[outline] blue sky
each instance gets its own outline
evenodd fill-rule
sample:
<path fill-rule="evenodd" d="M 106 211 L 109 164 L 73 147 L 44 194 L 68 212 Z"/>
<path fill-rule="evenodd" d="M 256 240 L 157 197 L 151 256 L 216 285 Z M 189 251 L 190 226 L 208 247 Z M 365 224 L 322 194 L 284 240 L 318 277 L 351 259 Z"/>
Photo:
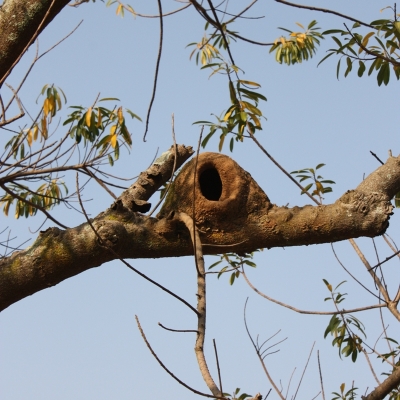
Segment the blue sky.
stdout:
<path fill-rule="evenodd" d="M 139 334 L 134 317 L 138 315 L 149 340 L 164 363 L 183 381 L 201 391 L 207 390 L 198 370 L 193 351 L 194 339 L 190 334 L 166 332 L 157 326 L 158 321 L 174 329 L 193 329 L 197 321 L 180 304 L 134 274 L 119 262 L 112 262 L 70 279 L 12 305 L 0 315 L 0 386 L 3 399 L 70 399 L 195 398 L 194 394 L 181 387 L 162 370 L 150 354 Z M 375 76 L 359 78 L 354 73 L 336 80 L 336 59 L 332 57 L 317 68 L 318 62 L 334 43 L 327 38 L 311 61 L 291 67 L 277 64 L 266 48 L 239 43 L 231 45 L 235 61 L 245 72 L 244 78 L 262 84 L 261 92 L 269 99 L 261 108 L 267 120 L 257 138 L 288 171 L 325 164 L 321 175 L 336 182 L 333 193 L 326 195 L 325 202 L 330 203 L 360 183 L 364 176 L 379 166 L 369 150 L 385 160 L 390 148 L 396 156 L 399 151 L 399 120 L 397 82 L 393 78 L 387 87 L 378 87 Z M 238 387 L 251 394 L 268 392 L 270 387 L 247 337 L 243 323 L 243 306 L 248 296 L 248 323 L 252 333 L 266 339 L 278 331 L 277 340 L 289 338 L 277 347 L 281 351 L 266 358 L 271 376 L 286 389 L 292 373 L 296 367 L 289 393 L 294 394 L 313 342 L 315 347 L 297 398 L 313 398 L 320 390 L 316 351 L 320 351 L 321 363 L 327 399 L 344 381 L 349 388 L 354 380 L 360 394 L 376 384 L 363 358 L 354 364 L 348 359 L 340 360 L 330 338 L 322 339 L 330 317 L 300 315 L 257 297 L 241 279 L 231 287 L 224 276 L 218 280 L 212 275 L 208 282 L 209 305 L 206 351 L 212 373 L 217 377 L 211 339 L 216 338 L 222 371 L 224 391 L 231 392 Z M 44 83 L 55 84 L 65 91 L 70 105 L 90 106 L 99 93 L 104 97 L 118 97 L 123 105 L 145 119 L 152 88 L 159 35 L 159 20 L 115 16 L 115 7 L 96 2 L 64 10 L 39 37 L 40 50 L 44 50 L 65 36 L 83 19 L 83 23 L 73 35 L 37 63 L 21 93 L 23 104 L 33 111 L 37 110 L 36 99 Z M 204 23 L 191 8 L 164 19 L 165 37 L 156 97 L 151 117 L 147 141 L 143 142 L 144 123 L 132 122 L 129 126 L 133 136 L 132 152 L 124 155 L 110 172 L 128 178 L 136 176 L 149 165 L 157 152 L 163 152 L 171 146 L 171 113 L 175 115 L 176 142 L 196 147 L 200 129 L 192 122 L 212 118 L 210 114 L 219 114 L 230 105 L 226 76 L 215 76 L 211 78 L 190 60 L 186 44 L 202 39 Z M 334 284 L 348 280 L 343 290 L 349 294 L 344 307 L 359 307 L 377 303 L 375 299 L 352 281 L 335 260 L 330 244 L 304 247 L 266 250 L 256 256 L 257 268 L 248 272 L 252 282 L 270 296 L 299 308 L 311 310 L 331 310 L 332 306 L 322 300 L 329 295 L 322 278 Z M 297 30 L 295 22 L 307 24 L 315 18 L 322 29 L 343 27 L 343 18 L 287 7 L 272 1 L 259 1 L 247 15 L 266 18 L 239 21 L 236 29 L 243 35 L 257 40 L 271 42 L 280 35 L 279 26 Z M 222 150 L 247 170 L 276 204 L 302 205 L 310 202 L 249 140 L 229 152 L 227 147 Z M 196 288 L 195 269 L 192 257 L 153 260 L 131 260 L 132 265 L 194 304 Z M 390 12 L 378 13 L 388 3 L 339 0 L 334 5 L 336 10 L 368 22 L 383 17 L 391 17 Z M 364 283 L 373 290 L 369 276 L 347 241 L 334 245 L 340 260 Z M 94 185 L 82 193 L 89 213 L 94 216 L 109 206 L 113 200 L 103 191 Z M 2 226 L 9 226 L 20 241 L 36 237 L 29 230 L 37 230 L 42 222 L 40 218 L 15 221 L 2 215 Z M 358 315 L 367 327 L 368 342 L 372 347 L 382 331 L 378 310 Z M 85 222 L 81 214 L 59 207 L 54 214 L 70 227 Z M 33 47 L 15 69 L 8 83 L 14 85 L 18 83 L 34 55 Z M 394 291 L 398 284 L 397 259 L 385 267 L 385 276 Z M 142 14 L 157 14 L 157 2 L 142 1 L 130 4 Z M 376 260 L 371 239 L 359 239 L 358 243 L 374 265 Z M 388 232 L 395 240 L 399 238 L 399 217 L 394 215 Z M 391 254 L 380 237 L 376 241 L 381 259 Z M 230 1 L 229 10 L 234 13 L 248 3 Z M 180 3 L 163 1 L 164 11 L 175 9 Z M 213 139 L 205 150 L 218 152 L 218 141 Z M 386 324 L 396 333 L 395 320 L 386 314 Z M 315 1 L 309 4 L 324 7 L 326 2 Z M 216 257 L 206 257 L 209 266 Z M 8 139 L 1 137 L 1 146 Z M 278 398 L 274 392 L 268 398 Z"/>

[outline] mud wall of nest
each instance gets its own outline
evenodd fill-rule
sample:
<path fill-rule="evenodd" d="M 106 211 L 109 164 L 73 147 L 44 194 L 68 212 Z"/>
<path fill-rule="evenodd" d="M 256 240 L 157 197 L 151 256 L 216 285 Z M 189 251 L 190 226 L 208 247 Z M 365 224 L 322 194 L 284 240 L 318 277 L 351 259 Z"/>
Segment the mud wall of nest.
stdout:
<path fill-rule="evenodd" d="M 252 178 L 250 174 L 242 169 L 237 163 L 227 156 L 216 153 L 206 152 L 193 159 L 183 167 L 169 191 L 163 207 L 157 217 L 164 218 L 174 212 L 182 212 L 195 217 L 196 225 L 206 228 L 218 227 L 227 229 L 229 225 L 238 225 L 248 219 L 249 215 L 272 207 L 267 196 Z"/>

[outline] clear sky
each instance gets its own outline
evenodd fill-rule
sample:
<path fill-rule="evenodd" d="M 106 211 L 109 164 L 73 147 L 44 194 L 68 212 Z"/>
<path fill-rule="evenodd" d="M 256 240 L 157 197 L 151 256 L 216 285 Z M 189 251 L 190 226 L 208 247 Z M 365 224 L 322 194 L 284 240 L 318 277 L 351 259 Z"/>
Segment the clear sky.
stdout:
<path fill-rule="evenodd" d="M 179 378 L 200 391 L 208 391 L 198 370 L 194 354 L 194 334 L 172 333 L 159 328 L 158 322 L 175 329 L 195 329 L 196 319 L 179 303 L 115 261 L 79 275 L 12 305 L 0 315 L 0 398 L 9 400 L 168 399 L 193 399 L 197 397 L 169 377 L 156 362 L 140 337 L 134 317 L 138 315 L 149 340 L 160 358 Z M 398 83 L 393 77 L 388 86 L 378 87 L 375 76 L 358 78 L 354 71 L 346 78 L 336 79 L 336 59 L 332 57 L 317 68 L 318 62 L 334 44 L 327 38 L 311 61 L 289 67 L 276 63 L 268 48 L 240 42 L 231 45 L 235 61 L 245 72 L 244 78 L 262 84 L 261 92 L 269 99 L 261 108 L 267 120 L 257 136 L 270 153 L 289 171 L 326 164 L 321 171 L 323 176 L 336 182 L 333 193 L 326 195 L 325 203 L 333 202 L 347 190 L 355 188 L 365 176 L 379 166 L 371 151 L 385 161 L 390 148 L 396 156 L 400 151 Z M 321 366 L 327 399 L 344 381 L 349 389 L 354 381 L 360 395 L 376 384 L 363 356 L 354 364 L 348 359 L 339 360 L 337 348 L 331 346 L 332 337 L 322 338 L 330 317 L 302 315 L 268 302 L 255 294 L 241 279 L 230 287 L 227 276 L 208 276 L 209 301 L 206 352 L 212 373 L 216 376 L 212 339 L 217 342 L 224 391 L 231 392 L 238 387 L 250 394 L 267 393 L 271 387 L 248 339 L 243 322 L 243 306 L 248 296 L 248 324 L 253 335 L 264 340 L 281 330 L 271 342 L 288 339 L 276 347 L 280 351 L 267 357 L 266 363 L 272 376 L 285 393 L 292 375 L 289 398 L 294 394 L 314 341 L 315 346 L 297 398 L 312 399 L 321 390 L 316 353 L 320 351 Z M 44 84 L 55 84 L 65 91 L 70 105 L 91 106 L 97 95 L 120 98 L 122 104 L 145 119 L 152 89 L 159 36 L 159 20 L 115 16 L 115 8 L 99 1 L 63 10 L 39 38 L 40 51 L 45 50 L 65 36 L 83 19 L 82 24 L 73 35 L 37 63 L 21 93 L 21 99 L 32 112 L 37 112 L 36 98 Z M 142 140 L 145 124 L 134 121 L 128 126 L 134 137 L 132 151 L 123 153 L 111 173 L 128 178 L 136 176 L 150 164 L 156 154 L 171 147 L 171 113 L 175 114 L 175 129 L 178 143 L 196 147 L 200 130 L 193 122 L 212 118 L 210 114 L 219 114 L 230 105 L 226 76 L 212 77 L 189 60 L 188 43 L 201 40 L 205 22 L 190 8 L 164 19 L 164 45 L 156 96 L 146 141 Z M 342 306 L 350 308 L 375 304 L 377 300 L 353 281 L 335 260 L 330 244 L 304 247 L 266 250 L 256 256 L 257 268 L 248 272 L 253 284 L 270 296 L 301 309 L 331 311 L 333 305 L 322 300 L 329 295 L 322 278 L 335 285 L 347 279 L 343 291 L 349 294 Z M 282 34 L 276 27 L 298 30 L 295 22 L 307 24 L 315 18 L 322 29 L 342 28 L 344 20 L 336 16 L 288 7 L 270 0 L 258 2 L 246 15 L 265 18 L 240 20 L 235 29 L 245 36 L 269 43 Z M 222 150 L 247 170 L 276 204 L 302 205 L 310 202 L 261 152 L 250 140 L 236 145 L 232 154 L 227 147 Z M 196 285 L 194 260 L 190 257 L 153 260 L 131 260 L 132 265 L 194 304 Z M 329 4 L 338 11 L 367 22 L 392 15 L 379 10 L 388 5 L 385 1 L 338 0 Z M 375 290 L 371 280 L 348 242 L 334 244 L 340 261 L 370 289 Z M 34 239 L 43 219 L 17 220 L 1 215 L 1 227 L 10 226 L 17 243 Z M 109 206 L 113 199 L 94 185 L 83 192 L 87 209 L 93 217 Z M 374 310 L 358 316 L 366 326 L 368 344 L 373 347 L 382 331 L 379 312 Z M 77 212 L 60 207 L 53 212 L 68 226 L 78 226 L 86 220 Z M 16 86 L 34 56 L 33 47 L 13 72 L 8 83 Z M 393 292 L 398 285 L 398 259 L 384 266 L 385 277 Z M 157 2 L 140 0 L 130 4 L 138 13 L 157 14 Z M 358 243 L 374 265 L 376 258 L 371 239 L 359 239 Z M 393 215 L 388 233 L 397 241 L 400 235 L 398 215 Z M 375 240 L 381 259 L 391 254 L 380 237 Z M 398 331 L 393 317 L 385 314 L 385 322 L 394 337 Z M 245 7 L 248 2 L 230 1 L 228 8 L 233 13 Z M 175 9 L 180 3 L 164 0 L 164 11 Z M 206 151 L 218 151 L 218 141 L 212 139 Z M 380 361 L 371 355 L 379 375 L 383 370 Z M 327 2 L 314 0 L 310 5 L 325 7 Z M 388 351 L 379 340 L 377 347 L 381 353 Z M 216 261 L 216 257 L 205 257 L 208 265 Z M 1 147 L 8 140 L 2 132 Z M 272 391 L 269 400 L 278 396 Z"/>

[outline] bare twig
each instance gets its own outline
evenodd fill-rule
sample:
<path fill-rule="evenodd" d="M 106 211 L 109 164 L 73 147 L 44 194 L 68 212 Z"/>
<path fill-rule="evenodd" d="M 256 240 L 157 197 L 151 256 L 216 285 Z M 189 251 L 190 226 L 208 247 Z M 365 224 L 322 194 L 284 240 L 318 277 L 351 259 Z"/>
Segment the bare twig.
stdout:
<path fill-rule="evenodd" d="M 297 182 L 277 161 L 273 158 L 261 144 L 255 137 L 253 133 L 249 129 L 249 133 L 251 138 L 265 155 L 290 179 L 294 184 L 300 188 L 302 192 L 306 194 L 310 199 L 318 205 L 320 205 L 320 202 L 314 198 L 311 194 L 304 190 L 304 187 Z"/>
<path fill-rule="evenodd" d="M 341 266 L 357 283 L 372 295 L 378 299 L 380 301 L 382 300 L 380 296 L 379 296 L 374 293 L 364 285 L 352 274 L 350 272 L 344 265 L 340 260 L 334 248 L 333 243 L 331 243 L 331 247 L 336 259 Z"/>
<path fill-rule="evenodd" d="M 246 314 L 246 310 L 248 299 L 247 297 L 244 308 L 244 320 L 245 328 L 258 357 L 262 365 L 264 371 L 267 377 L 267 378 L 280 398 L 282 400 L 286 400 L 270 375 L 267 368 L 266 369 L 265 363 L 263 359 L 260 354 L 259 349 L 256 345 L 250 333 L 247 325 Z"/>
<path fill-rule="evenodd" d="M 135 318 L 140 332 L 142 337 L 153 356 L 164 370 L 174 379 L 183 386 L 193 392 L 204 397 L 211 398 L 215 398 L 223 400 L 227 400 L 226 399 L 225 397 L 217 396 L 206 394 L 196 390 L 189 386 L 174 375 L 163 363 L 159 358 L 152 348 L 146 337 L 142 328 L 140 324 L 140 322 L 137 316 L 135 314 Z"/>
<path fill-rule="evenodd" d="M 287 5 L 293 7 L 311 10 L 312 11 L 318 11 L 331 14 L 336 15 L 360 24 L 361 25 L 371 28 L 375 29 L 377 28 L 373 26 L 363 22 L 354 18 L 338 12 L 332 10 L 316 7 L 292 3 L 284 0 L 275 0 L 276 2 Z"/>
<path fill-rule="evenodd" d="M 215 339 L 213 339 L 214 350 L 216 359 L 217 368 L 219 381 L 219 385 L 221 393 L 223 393 L 222 381 L 221 377 L 221 373 L 220 368 L 218 355 L 216 343 Z"/>
<path fill-rule="evenodd" d="M 357 245 L 354 239 L 349 239 L 349 241 L 353 248 L 371 276 L 383 297 L 386 302 L 390 304 L 390 298 L 388 293 L 386 289 L 381 282 L 375 273 L 372 269 L 369 263 Z"/>
<path fill-rule="evenodd" d="M 325 396 L 323 382 L 321 367 L 320 361 L 319 350 L 317 352 L 318 367 L 319 371 L 320 381 L 321 387 L 322 399 L 325 400 Z"/>
<path fill-rule="evenodd" d="M 250 287 L 252 289 L 258 294 L 263 297 L 272 302 L 279 305 L 301 314 L 322 315 L 336 315 L 340 314 L 343 315 L 345 314 L 359 312 L 377 308 L 381 308 L 386 307 L 386 304 L 378 304 L 365 307 L 358 308 L 346 310 L 331 311 L 327 312 L 319 311 L 314 311 L 302 310 L 282 302 L 272 298 L 263 293 L 256 288 L 249 280 L 247 276 L 242 269 L 241 273 L 247 283 Z"/>
<path fill-rule="evenodd" d="M 370 151 L 371 155 L 377 159 L 379 163 L 380 162 L 383 166 L 384 163 L 374 152 Z"/>
<path fill-rule="evenodd" d="M 314 342 L 310 351 L 310 353 L 307 361 L 305 366 L 301 377 L 298 385 L 297 389 L 293 398 L 293 400 L 295 400 L 299 389 L 301 385 L 303 378 L 309 363 L 313 350 L 314 346 L 315 346 L 315 342 Z"/>
<path fill-rule="evenodd" d="M 372 365 L 369 357 L 368 354 L 365 349 L 362 349 L 362 351 L 366 359 L 368 365 L 372 373 L 374 378 L 378 385 L 381 384 L 381 383 L 378 378 Z"/>
<path fill-rule="evenodd" d="M 151 100 L 148 109 L 146 120 L 146 126 L 143 138 L 144 143 L 146 141 L 146 137 L 148 130 L 150 116 L 153 103 L 155 98 L 159 68 L 161 58 L 163 42 L 163 20 L 161 0 L 157 0 L 158 4 L 159 11 L 160 29 L 159 47 L 156 65 L 154 81 L 153 86 L 153 90 Z"/>
<path fill-rule="evenodd" d="M 179 330 L 168 328 L 163 325 L 159 322 L 158 321 L 158 325 L 164 329 L 169 331 L 183 333 L 197 333 L 197 331 L 195 330 Z"/>
<path fill-rule="evenodd" d="M 133 11 L 129 8 L 124 5 L 120 0 L 118 0 L 118 3 L 122 5 L 124 9 L 136 16 L 143 18 L 160 18 L 160 14 L 154 15 L 152 15 L 142 14 L 135 11 Z M 189 3 L 188 4 L 178 9 L 162 14 L 162 17 L 166 17 L 177 13 L 191 6 L 193 4 Z M 85 1 L 87 0 L 83 0 Z"/>

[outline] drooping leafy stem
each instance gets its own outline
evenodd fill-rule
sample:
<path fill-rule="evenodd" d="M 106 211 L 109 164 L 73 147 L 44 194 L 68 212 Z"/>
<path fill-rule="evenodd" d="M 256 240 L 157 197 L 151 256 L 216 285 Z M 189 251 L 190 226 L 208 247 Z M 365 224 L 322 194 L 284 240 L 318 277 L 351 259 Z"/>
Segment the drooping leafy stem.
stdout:
<path fill-rule="evenodd" d="M 61 203 L 68 201 L 68 189 L 64 181 L 57 174 L 70 170 L 78 171 L 92 178 L 98 170 L 91 171 L 87 168 L 98 166 L 106 157 L 112 166 L 119 156 L 120 146 L 130 147 L 132 143 L 131 136 L 125 122 L 124 109 L 120 107 L 111 109 L 94 104 L 87 108 L 80 106 L 72 106 L 73 111 L 67 118 L 63 125 L 70 125 L 69 130 L 59 142 L 47 143 L 51 136 L 50 127 L 55 117 L 67 100 L 63 90 L 55 86 L 46 84 L 42 89 L 37 101 L 41 96 L 45 96 L 39 112 L 28 128 L 23 128 L 7 142 L 5 146 L 6 152 L 2 159 L 0 184 L 5 193 L 0 198 L 0 204 L 5 215 L 9 214 L 10 207 L 15 201 L 16 205 L 14 214 L 16 218 L 36 215 L 39 209 L 49 218 L 48 210 Z M 65 165 L 65 158 L 69 160 L 78 144 L 86 150 L 76 165 Z M 73 140 L 73 144 L 67 149 L 62 148 L 69 136 Z M 136 114 L 125 108 L 125 112 L 133 118 L 140 119 Z M 41 181 L 40 185 L 35 190 L 31 186 L 32 182 Z M 107 98 L 98 101 L 117 101 L 119 99 Z M 105 134 L 108 127 L 110 134 Z"/>
<path fill-rule="evenodd" d="M 362 345 L 363 341 L 360 336 L 352 332 L 350 325 L 353 326 L 365 337 L 364 326 L 360 320 L 351 315 L 335 314 L 332 317 L 324 333 L 324 339 L 330 333 L 334 338 L 331 345 L 339 347 L 339 356 L 349 357 L 350 355 L 353 362 L 357 361 L 357 356 L 362 350 Z M 339 311 L 338 305 L 345 300 L 346 293 L 341 293 L 336 290 L 346 281 L 341 282 L 333 289 L 331 284 L 327 280 L 323 279 L 326 286 L 330 292 L 330 296 L 324 299 L 326 301 L 332 300 L 337 311 Z"/>
<path fill-rule="evenodd" d="M 392 70 L 397 80 L 400 80 L 400 23 L 394 7 L 386 7 L 386 9 L 391 9 L 394 14 L 393 19 L 381 19 L 373 21 L 370 26 L 375 29 L 364 34 L 358 32 L 362 28 L 359 23 L 355 23 L 350 30 L 345 24 L 345 29 L 333 29 L 323 32 L 324 35 L 331 35 L 337 47 L 328 50 L 328 54 L 321 60 L 319 64 L 335 54 L 340 56 L 337 66 L 337 74 L 338 80 L 341 67 L 341 61 L 344 57 L 346 64 L 346 68 L 344 74 L 346 78 L 353 69 L 353 64 L 358 61 L 357 76 L 362 77 L 366 70 L 366 64 L 370 63 L 368 71 L 368 77 L 375 71 L 377 72 L 377 82 L 380 87 L 383 84 L 388 85 L 390 78 L 390 71 Z M 344 39 L 340 40 L 335 34 L 338 34 Z M 373 38 L 373 44 L 370 43 Z"/>

